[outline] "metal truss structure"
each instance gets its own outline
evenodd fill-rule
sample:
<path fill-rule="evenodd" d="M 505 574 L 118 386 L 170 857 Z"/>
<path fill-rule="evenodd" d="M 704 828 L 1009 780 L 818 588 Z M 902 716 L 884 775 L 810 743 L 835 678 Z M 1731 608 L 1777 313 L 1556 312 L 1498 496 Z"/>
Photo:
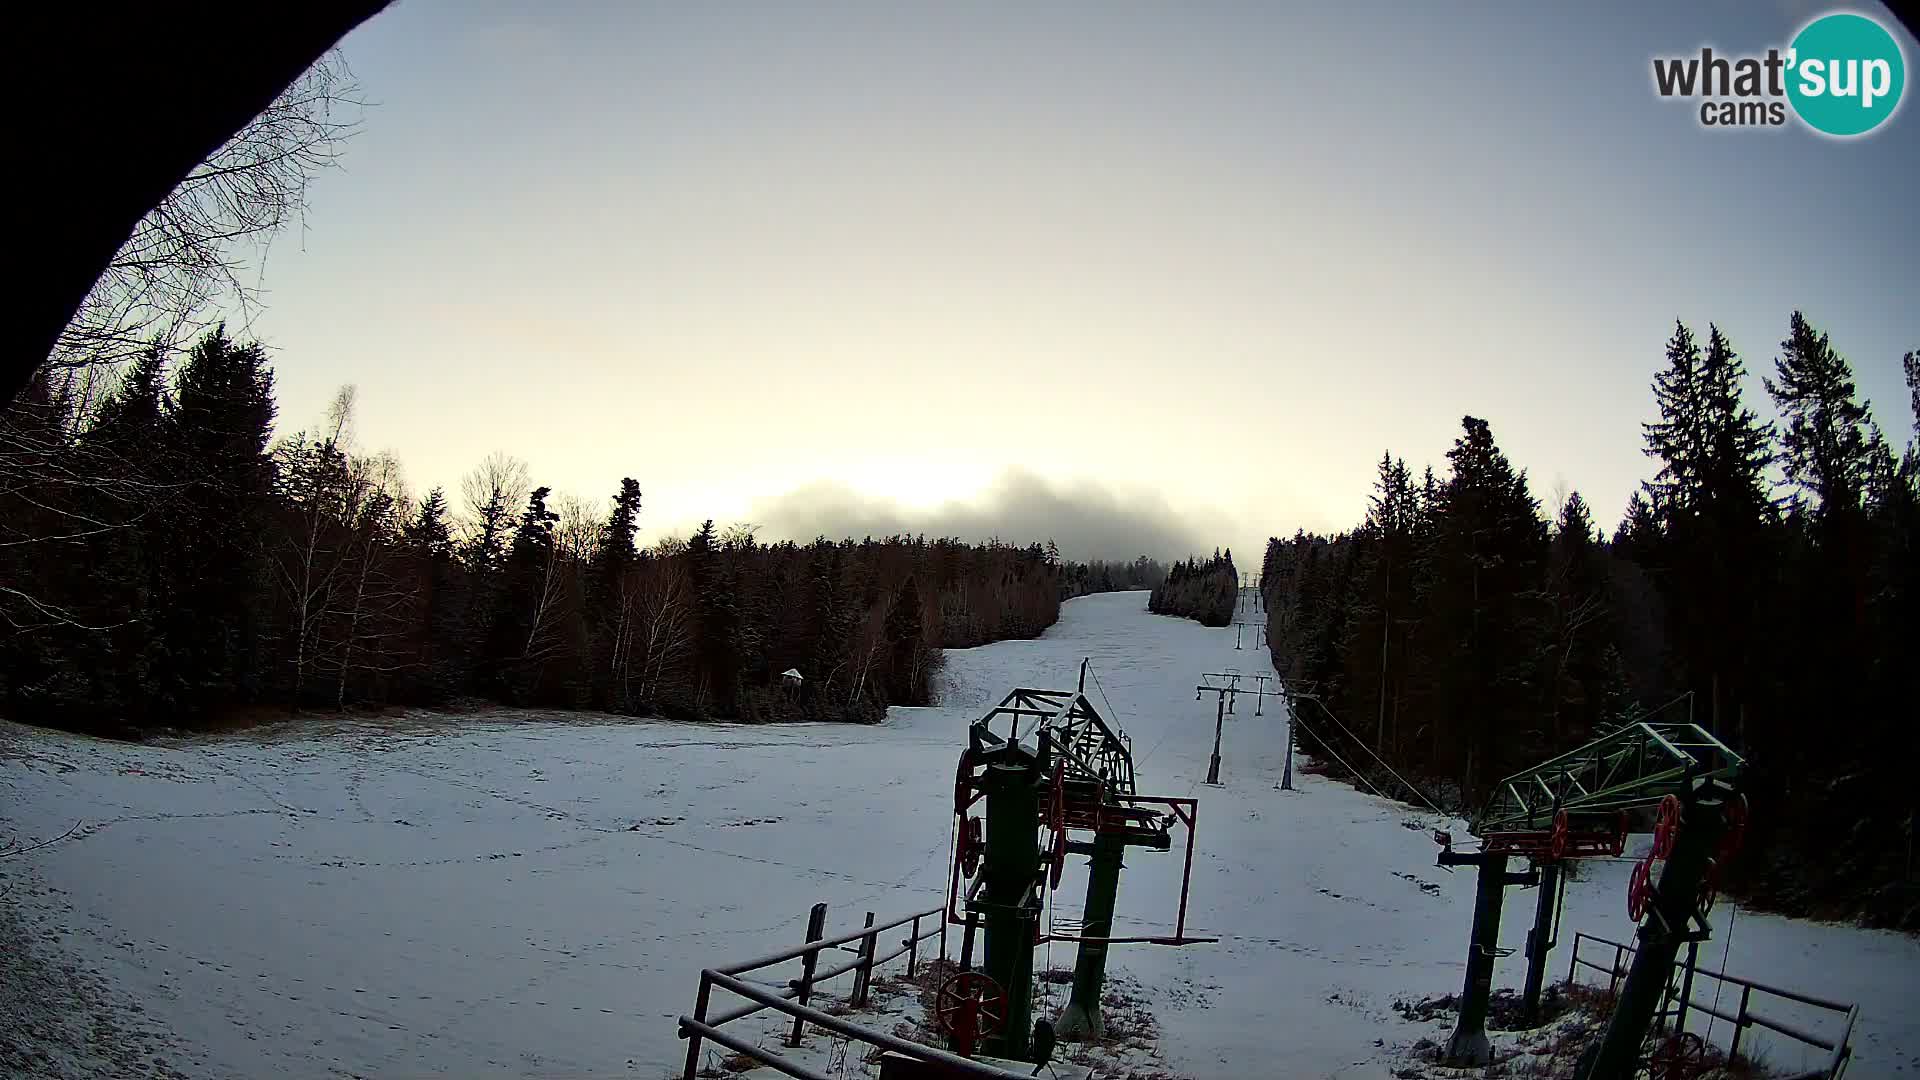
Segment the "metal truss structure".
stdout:
<path fill-rule="evenodd" d="M 1481 838 L 1527 832 L 1549 832 L 1560 826 L 1560 812 L 1590 833 L 1596 823 L 1610 823 L 1623 811 L 1655 804 L 1667 796 L 1682 794 L 1689 784 L 1703 779 L 1730 780 L 1744 764 L 1743 758 L 1696 724 L 1639 722 L 1628 725 L 1586 745 L 1504 779 L 1472 825 L 1471 832 Z"/>

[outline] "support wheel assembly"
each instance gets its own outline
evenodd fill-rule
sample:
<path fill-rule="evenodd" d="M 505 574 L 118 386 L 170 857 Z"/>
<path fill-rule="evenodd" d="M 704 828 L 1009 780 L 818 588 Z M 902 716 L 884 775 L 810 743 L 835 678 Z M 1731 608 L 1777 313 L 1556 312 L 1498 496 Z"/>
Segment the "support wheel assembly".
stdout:
<path fill-rule="evenodd" d="M 966 817 L 960 829 L 957 842 L 957 856 L 962 877 L 971 879 L 978 870 L 984 848 L 982 819 L 975 817 Z"/>
<path fill-rule="evenodd" d="M 994 979 L 979 971 L 962 971 L 942 982 L 937 995 L 935 1012 L 937 1025 L 949 1036 L 956 1051 L 964 1056 L 972 1056 L 979 1041 L 998 1033 L 1004 1024 L 1007 1011 L 1007 995 Z"/>
<path fill-rule="evenodd" d="M 1701 1036 L 1691 1032 L 1681 1032 L 1666 1038 L 1648 1058 L 1646 1062 L 1650 1080 L 1688 1080 L 1701 1074 L 1706 1068 L 1705 1043 Z"/>
<path fill-rule="evenodd" d="M 1628 911 L 1631 919 L 1637 924 L 1643 917 L 1653 892 L 1651 878 L 1652 860 L 1650 856 L 1635 864 L 1629 881 L 1627 897 Z"/>
<path fill-rule="evenodd" d="M 1660 801 L 1654 834 L 1654 840 L 1652 854 L 1655 859 L 1665 859 L 1670 856 L 1682 816 L 1682 807 L 1678 797 L 1670 794 Z"/>

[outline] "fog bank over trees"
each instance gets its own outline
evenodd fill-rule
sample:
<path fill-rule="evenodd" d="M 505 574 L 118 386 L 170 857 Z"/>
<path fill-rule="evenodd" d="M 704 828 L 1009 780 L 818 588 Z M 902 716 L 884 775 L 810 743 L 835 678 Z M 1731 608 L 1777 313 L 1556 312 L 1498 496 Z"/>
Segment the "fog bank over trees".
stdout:
<path fill-rule="evenodd" d="M 755 501 L 746 515 L 763 537 L 807 540 L 816 537 L 921 534 L 981 542 L 994 537 L 1018 544 L 1051 537 L 1063 558 L 1129 560 L 1144 554 L 1163 559 L 1211 549 L 1226 529 L 1225 515 L 1176 511 L 1162 496 L 1122 494 L 1092 483 L 1056 484 L 1020 468 L 1009 468 L 977 496 L 924 509 L 905 506 L 893 499 L 865 496 L 838 482 L 826 481 Z"/>

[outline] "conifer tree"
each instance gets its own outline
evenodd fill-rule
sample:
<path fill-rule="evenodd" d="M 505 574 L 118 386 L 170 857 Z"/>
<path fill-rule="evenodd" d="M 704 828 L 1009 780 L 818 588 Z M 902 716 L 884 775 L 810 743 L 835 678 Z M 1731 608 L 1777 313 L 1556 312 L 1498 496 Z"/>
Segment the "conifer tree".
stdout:
<path fill-rule="evenodd" d="M 1797 310 L 1791 317 L 1788 337 L 1781 343 L 1782 353 L 1776 363 L 1776 376 L 1764 382 L 1788 424 L 1782 435 L 1783 459 L 1788 479 L 1815 497 L 1819 518 L 1848 515 L 1858 511 L 1878 433 L 1871 421 L 1869 403 L 1858 399 L 1850 364 L 1832 348 L 1828 335 L 1816 330 Z"/>
<path fill-rule="evenodd" d="M 178 495 L 157 524 L 154 611 L 166 643 L 166 663 L 159 668 L 162 700 L 175 709 L 201 710 L 254 699 L 263 680 L 264 610 L 255 600 L 267 580 L 262 538 L 272 503 L 273 465 L 266 451 L 275 414 L 272 373 L 258 344 L 238 345 L 219 326 L 196 343 L 182 367 L 162 432 L 165 460 L 177 470 Z"/>

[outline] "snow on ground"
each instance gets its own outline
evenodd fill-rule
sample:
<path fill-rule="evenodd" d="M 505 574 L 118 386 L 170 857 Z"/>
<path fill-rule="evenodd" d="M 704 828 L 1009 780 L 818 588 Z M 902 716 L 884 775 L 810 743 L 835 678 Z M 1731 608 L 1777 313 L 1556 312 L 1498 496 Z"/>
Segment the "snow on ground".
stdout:
<path fill-rule="evenodd" d="M 1428 831 L 1439 819 L 1314 776 L 1296 776 L 1298 792 L 1277 792 L 1284 717 L 1244 700 L 1226 725 L 1222 787 L 1203 786 L 1215 703 L 1191 692 L 1202 671 L 1269 672 L 1264 652 L 1233 649 L 1233 632 L 1145 614 L 1143 593 L 1077 599 L 1042 639 L 951 652 L 942 707 L 894 710 L 885 725 L 706 726 L 526 712 L 290 726 L 247 735 L 125 746 L 12 727 L 0 730 L 0 842 L 79 832 L 60 843 L 0 863 L 0 889 L 61 948 L 146 1009 L 143 1021 L 172 1034 L 169 1062 L 192 1076 L 562 1077 L 674 1075 L 685 1053 L 673 1020 L 691 1009 L 699 969 L 797 944 L 811 903 L 829 902 L 829 932 L 938 904 L 945 882 L 952 776 L 966 725 L 1015 685 L 1072 687 L 1081 657 L 1093 658 L 1092 694 L 1133 737 L 1142 793 L 1201 798 L 1189 931 L 1222 935 L 1219 945 L 1115 947 L 1111 965 L 1156 1002 L 1167 1064 L 1186 1076 L 1388 1076 L 1411 1042 L 1447 1026 L 1401 1020 L 1390 1003 L 1459 990 L 1472 900 L 1472 874 L 1440 871 Z M 1864 1005 L 1852 1078 L 1920 1075 L 1920 945 L 1912 937 L 1738 913 L 1728 971 Z M 1129 854 L 1115 933 L 1170 930 L 1181 874 L 1179 850 Z M 1562 979 L 1574 929 L 1627 941 L 1623 862 L 1596 864 L 1570 888 L 1561 944 L 1550 971 Z M 1532 893 L 1509 892 L 1502 944 L 1519 946 L 1531 917 Z M 1766 1052 L 1782 1068 L 1816 1064 L 1816 1054 L 1773 1039 Z M 1060 915 L 1084 889 L 1084 860 L 1071 860 Z M 1518 987 L 1524 960 L 1518 952 L 1500 962 L 1497 985 Z M 1071 949 L 1057 944 L 1041 966 L 1070 967 Z M 1720 929 L 1702 955 L 1717 964 L 1728 936 Z"/>

